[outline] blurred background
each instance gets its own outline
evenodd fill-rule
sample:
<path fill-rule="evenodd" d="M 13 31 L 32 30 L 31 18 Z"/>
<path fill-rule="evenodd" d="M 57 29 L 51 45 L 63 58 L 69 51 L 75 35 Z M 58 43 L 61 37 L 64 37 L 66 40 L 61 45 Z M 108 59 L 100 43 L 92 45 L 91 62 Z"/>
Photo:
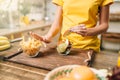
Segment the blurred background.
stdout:
<path fill-rule="evenodd" d="M 21 22 L 25 22 L 23 23 L 28 24 L 31 22 L 29 21 L 36 20 L 43 20 L 45 16 L 45 1 L 41 0 L 33 0 L 35 1 L 27 0 L 0 0 L 0 17 L 1 15 L 0 22 L 0 28 L 14 28 L 20 26 Z"/>
<path fill-rule="evenodd" d="M 56 7 L 51 1 L 53 0 L 33 0 L 35 1 L 29 0 L 0 0 L 0 35 L 6 35 L 11 33 L 12 32 L 17 32 L 22 29 L 23 30 L 21 31 L 28 29 L 29 28 L 25 26 L 29 26 L 35 27 L 35 25 L 38 26 L 44 23 L 45 22 L 47 22 L 52 23 L 52 22 L 54 19 L 56 8 Z M 116 33 L 120 33 L 120 8 L 119 10 L 120 6 L 120 0 L 113 0 L 115 1 L 114 4 L 111 5 L 110 10 L 110 22 L 108 32 Z M 120 50 L 120 44 L 116 43 L 118 46 Z M 109 47 L 110 45 L 106 46 L 103 47 Z M 104 46 L 104 42 L 103 40 L 103 44 Z M 25 28 L 27 28 L 25 29 L 23 29 Z"/>
<path fill-rule="evenodd" d="M 23 22 L 27 24 L 30 24 L 30 21 L 39 21 L 46 20 L 53 21 L 55 13 L 55 4 L 54 6 L 51 2 L 51 0 L 33 0 L 35 1 L 27 0 L 0 0 L 0 17 L 1 15 L 0 22 L 0 29 L 3 28 L 12 28 L 19 27 L 22 23 L 20 22 Z M 118 30 L 117 27 L 118 29 L 120 18 L 120 8 L 119 10 L 120 4 L 120 0 L 115 0 L 115 1 L 114 5 L 113 3 L 110 9 L 110 19 L 111 21 L 110 26 L 114 26 L 116 27 L 116 29 L 114 28 L 111 30 L 114 31 Z"/>

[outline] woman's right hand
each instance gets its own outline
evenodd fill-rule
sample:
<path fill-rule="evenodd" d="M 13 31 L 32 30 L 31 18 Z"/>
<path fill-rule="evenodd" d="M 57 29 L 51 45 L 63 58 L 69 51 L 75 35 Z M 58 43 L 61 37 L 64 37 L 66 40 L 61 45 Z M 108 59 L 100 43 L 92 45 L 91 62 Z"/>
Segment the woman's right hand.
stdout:
<path fill-rule="evenodd" d="M 50 43 L 52 41 L 46 36 L 48 35 L 42 36 L 41 36 L 33 32 L 29 32 L 30 35 L 34 38 L 38 40 L 42 41 L 46 43 Z"/>

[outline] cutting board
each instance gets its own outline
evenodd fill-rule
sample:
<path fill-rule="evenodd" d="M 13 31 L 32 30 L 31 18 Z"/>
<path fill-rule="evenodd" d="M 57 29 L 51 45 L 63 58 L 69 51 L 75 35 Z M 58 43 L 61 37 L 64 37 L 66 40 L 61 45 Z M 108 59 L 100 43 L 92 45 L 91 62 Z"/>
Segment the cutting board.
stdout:
<path fill-rule="evenodd" d="M 11 47 L 10 48 L 3 51 L 0 51 L 0 59 L 7 59 L 12 57 L 16 55 L 21 53 L 23 51 L 19 51 L 20 45 L 19 47 L 19 42 L 13 42 L 15 43 L 11 43 Z"/>
<path fill-rule="evenodd" d="M 86 67 L 89 63 L 89 60 L 88 62 L 84 62 L 87 58 L 88 60 L 88 56 L 87 54 L 89 50 L 73 49 L 72 48 L 70 54 L 65 56 L 58 54 L 57 49 L 56 51 L 56 46 L 52 44 L 51 46 L 49 45 L 48 44 L 47 48 L 41 48 L 40 54 L 36 57 L 35 58 L 31 58 L 27 56 L 24 52 L 16 56 L 9 59 L 7 60 L 14 62 L 27 65 L 34 67 L 40 68 L 48 70 L 51 70 L 57 67 L 65 65 L 77 64 L 80 65 L 86 65 Z M 92 52 L 91 50 L 91 57 L 92 55 L 93 54 L 94 54 L 93 50 Z"/>

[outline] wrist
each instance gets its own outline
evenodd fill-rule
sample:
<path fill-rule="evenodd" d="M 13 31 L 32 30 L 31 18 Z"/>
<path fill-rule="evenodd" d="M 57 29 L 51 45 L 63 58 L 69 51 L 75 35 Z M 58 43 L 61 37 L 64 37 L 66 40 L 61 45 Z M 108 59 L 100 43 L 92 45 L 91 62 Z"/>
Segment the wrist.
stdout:
<path fill-rule="evenodd" d="M 48 34 L 46 36 L 45 34 L 45 38 L 48 40 L 51 40 L 52 39 L 52 35 Z"/>
<path fill-rule="evenodd" d="M 95 28 L 88 28 L 87 33 L 85 33 L 85 36 L 96 36 L 97 34 L 97 32 Z"/>
<path fill-rule="evenodd" d="M 43 38 L 46 43 L 50 43 L 52 38 L 52 37 L 48 35 L 44 35 L 46 36 L 43 36 Z"/>

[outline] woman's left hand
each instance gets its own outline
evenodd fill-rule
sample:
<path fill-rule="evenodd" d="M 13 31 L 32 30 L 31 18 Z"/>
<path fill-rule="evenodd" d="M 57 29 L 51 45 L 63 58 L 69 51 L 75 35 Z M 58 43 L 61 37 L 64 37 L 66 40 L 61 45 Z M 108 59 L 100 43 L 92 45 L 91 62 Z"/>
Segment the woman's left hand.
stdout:
<path fill-rule="evenodd" d="M 86 28 L 85 24 L 80 24 L 82 25 L 75 26 L 71 28 L 70 27 L 70 31 L 81 35 L 82 36 L 92 36 L 96 35 L 95 30 L 95 28 Z"/>
<path fill-rule="evenodd" d="M 85 26 L 85 24 L 80 24 L 82 25 L 75 26 L 71 28 L 70 27 L 70 31 L 81 35 L 84 36 L 86 35 L 87 29 Z"/>
<path fill-rule="evenodd" d="M 96 36 L 97 34 L 95 28 L 86 28 L 86 32 L 85 30 L 84 35 L 81 36 Z"/>

